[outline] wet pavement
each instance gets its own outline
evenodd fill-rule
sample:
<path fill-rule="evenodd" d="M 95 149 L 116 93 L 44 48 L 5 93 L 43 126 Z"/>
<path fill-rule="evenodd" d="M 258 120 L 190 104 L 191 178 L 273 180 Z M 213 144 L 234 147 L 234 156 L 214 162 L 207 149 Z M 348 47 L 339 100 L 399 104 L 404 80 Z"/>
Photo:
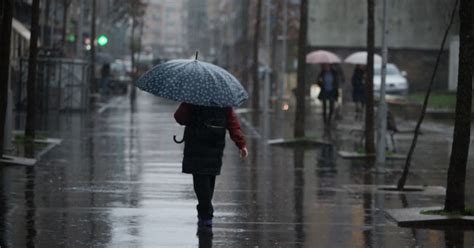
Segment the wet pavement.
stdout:
<path fill-rule="evenodd" d="M 329 141 L 333 144 L 316 148 L 268 146 L 263 142 L 265 138 L 291 137 L 292 114 L 286 114 L 280 119 L 272 115 L 269 121 L 259 121 L 263 125 L 253 126 L 249 114 L 241 114 L 244 131 L 248 134 L 249 158 L 243 161 L 239 159 L 237 148 L 228 140 L 224 156 L 222 175 L 217 178 L 214 202 L 216 216 L 212 232 L 198 230 L 195 206 L 197 202 L 194 195 L 191 176 L 179 173 L 183 146 L 171 141 L 174 133 L 180 138 L 184 129 L 174 122 L 173 115 L 178 103 L 166 101 L 141 92 L 133 106 L 126 97 L 116 97 L 107 105 L 88 117 L 78 114 L 64 115 L 49 123 L 48 135 L 65 139 L 62 144 L 50 152 L 34 167 L 0 167 L 0 229 L 1 247 L 428 247 L 474 247 L 474 232 L 425 230 L 400 228 L 386 218 L 384 209 L 441 205 L 445 202 L 442 194 L 415 192 L 401 194 L 375 190 L 375 184 L 394 184 L 401 173 L 403 161 L 389 161 L 378 174 L 369 163 L 363 160 L 344 160 L 337 156 L 338 149 L 354 149 L 359 139 L 350 131 L 358 125 L 348 113 L 335 128 L 323 129 L 320 113 L 309 113 L 308 133 Z M 416 185 L 444 186 L 450 147 L 450 124 L 426 124 L 420 137 L 408 183 Z M 405 153 L 411 141 L 411 134 L 398 134 L 396 138 L 398 150 Z M 467 188 L 473 188 L 474 167 L 470 157 Z M 404 128 L 413 128 L 414 122 L 406 121 L 399 123 Z M 474 194 L 468 190 L 467 202 L 474 203 Z"/>

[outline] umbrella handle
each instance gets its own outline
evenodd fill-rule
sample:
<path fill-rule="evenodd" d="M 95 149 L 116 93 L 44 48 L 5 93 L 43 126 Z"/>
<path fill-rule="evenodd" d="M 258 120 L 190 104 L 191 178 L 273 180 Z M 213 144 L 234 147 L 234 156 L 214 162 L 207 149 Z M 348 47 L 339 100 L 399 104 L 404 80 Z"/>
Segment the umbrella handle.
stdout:
<path fill-rule="evenodd" d="M 174 142 L 178 144 L 185 142 L 184 141 L 184 136 L 183 139 L 180 141 L 179 142 L 176 138 L 176 135 L 174 135 L 173 138 Z"/>

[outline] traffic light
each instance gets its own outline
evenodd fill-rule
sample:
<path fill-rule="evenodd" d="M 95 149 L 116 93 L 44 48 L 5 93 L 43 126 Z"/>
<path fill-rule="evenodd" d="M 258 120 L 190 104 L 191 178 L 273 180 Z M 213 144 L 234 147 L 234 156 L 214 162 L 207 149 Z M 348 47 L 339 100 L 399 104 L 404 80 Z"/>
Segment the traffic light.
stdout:
<path fill-rule="evenodd" d="M 85 49 L 88 51 L 91 50 L 91 39 L 89 37 L 85 37 L 84 40 Z"/>
<path fill-rule="evenodd" d="M 69 34 L 66 36 L 66 40 L 71 43 L 74 43 L 76 40 L 76 35 L 74 34 Z"/>
<path fill-rule="evenodd" d="M 103 35 L 98 36 L 97 40 L 97 44 L 100 46 L 106 46 L 108 43 L 108 37 L 106 35 L 102 34 Z"/>

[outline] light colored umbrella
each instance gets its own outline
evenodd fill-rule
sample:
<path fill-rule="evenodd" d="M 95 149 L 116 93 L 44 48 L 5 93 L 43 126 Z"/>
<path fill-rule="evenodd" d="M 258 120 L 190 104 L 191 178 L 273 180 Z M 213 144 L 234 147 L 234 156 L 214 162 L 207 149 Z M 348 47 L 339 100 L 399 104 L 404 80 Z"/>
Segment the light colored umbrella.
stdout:
<path fill-rule="evenodd" d="M 356 52 L 348 56 L 344 61 L 345 63 L 356 64 L 361 64 L 366 65 L 367 63 L 367 53 L 366 51 L 362 51 L 360 52 Z M 382 63 L 382 59 L 380 55 L 376 54 L 374 54 L 374 64 L 380 64 Z"/>
<path fill-rule="evenodd" d="M 326 63 L 327 64 L 337 63 L 341 63 L 341 59 L 335 54 L 328 51 L 322 50 L 316 50 L 306 55 L 306 63 L 315 64 L 322 64 Z"/>
<path fill-rule="evenodd" d="M 172 60 L 158 65 L 145 73 L 136 81 L 135 86 L 152 94 L 172 100 L 205 106 L 226 107 L 232 106 L 236 107 L 242 104 L 248 98 L 248 94 L 237 79 L 224 69 L 215 65 L 197 60 L 197 54 L 195 59 L 182 59 Z"/>

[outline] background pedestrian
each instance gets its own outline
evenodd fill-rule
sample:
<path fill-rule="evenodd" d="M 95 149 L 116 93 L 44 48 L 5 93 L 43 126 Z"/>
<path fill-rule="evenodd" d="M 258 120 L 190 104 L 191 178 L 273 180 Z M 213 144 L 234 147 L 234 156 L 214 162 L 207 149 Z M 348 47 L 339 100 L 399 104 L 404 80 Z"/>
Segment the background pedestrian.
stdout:
<path fill-rule="evenodd" d="M 365 91 L 364 87 L 365 75 L 365 69 L 364 65 L 357 65 L 354 70 L 352 77 L 351 84 L 352 82 L 352 97 L 353 101 L 355 104 L 355 110 L 356 114 L 355 116 L 356 120 L 361 119 L 363 110 L 364 109 L 365 99 Z"/>
<path fill-rule="evenodd" d="M 318 99 L 322 101 L 323 107 L 323 118 L 326 123 L 330 123 L 333 113 L 334 109 L 334 105 L 338 98 L 339 78 L 338 74 L 334 68 L 331 68 L 330 64 L 322 64 L 322 70 L 318 77 L 317 82 L 321 90 Z M 329 116 L 327 113 L 327 109 L 329 106 Z"/>

